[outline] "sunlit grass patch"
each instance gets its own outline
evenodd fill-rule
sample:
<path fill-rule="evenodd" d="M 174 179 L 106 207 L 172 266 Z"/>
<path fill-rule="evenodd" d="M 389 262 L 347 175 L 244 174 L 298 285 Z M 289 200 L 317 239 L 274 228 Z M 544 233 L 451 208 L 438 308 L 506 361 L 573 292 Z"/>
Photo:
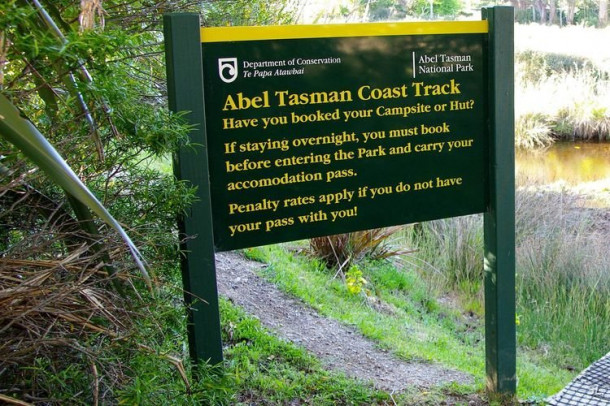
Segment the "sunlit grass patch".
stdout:
<path fill-rule="evenodd" d="M 230 384 L 230 396 L 225 396 L 224 404 L 257 404 L 261 402 L 272 405 L 296 404 L 337 405 L 377 405 L 388 404 L 390 398 L 387 394 L 337 372 L 332 372 L 323 367 L 320 361 L 302 349 L 295 346 L 270 334 L 260 323 L 227 301 L 220 301 L 226 361 L 227 365 L 225 372 Z"/>
<path fill-rule="evenodd" d="M 386 261 L 366 263 L 362 268 L 368 281 L 369 294 L 356 295 L 350 294 L 342 281 L 334 278 L 333 273 L 301 256 L 291 254 L 281 246 L 269 246 L 247 250 L 252 254 L 270 264 L 263 272 L 265 277 L 271 280 L 284 290 L 302 299 L 325 316 L 337 319 L 358 329 L 364 335 L 405 360 L 435 362 L 472 374 L 477 382 L 475 386 L 467 385 L 470 393 L 484 392 L 485 363 L 484 346 L 484 330 L 481 318 L 475 314 L 461 310 L 456 301 L 440 296 L 436 292 L 448 292 L 441 286 L 430 287 L 430 281 L 421 278 L 413 264 L 422 261 L 401 261 L 401 266 L 397 267 Z M 520 377 L 519 396 L 524 399 L 541 398 L 557 391 L 571 379 L 573 373 L 559 369 L 549 363 L 542 365 L 536 363 L 527 352 L 519 351 L 519 362 L 524 371 Z M 435 256 L 443 256 L 444 252 L 438 251 Z M 477 302 L 481 307 L 481 300 L 472 300 Z"/>

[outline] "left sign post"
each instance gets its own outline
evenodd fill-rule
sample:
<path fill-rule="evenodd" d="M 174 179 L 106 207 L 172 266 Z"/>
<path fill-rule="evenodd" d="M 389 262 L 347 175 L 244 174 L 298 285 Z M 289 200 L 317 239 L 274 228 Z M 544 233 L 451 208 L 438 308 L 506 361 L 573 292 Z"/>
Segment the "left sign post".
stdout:
<path fill-rule="evenodd" d="M 183 253 L 181 264 L 185 299 L 188 314 L 188 331 L 190 356 L 196 362 L 206 362 L 213 366 L 223 361 L 215 264 L 215 251 L 214 247 L 207 151 L 207 142 L 205 130 L 203 75 L 199 15 L 191 13 L 164 15 L 165 49 L 169 108 L 174 112 L 189 112 L 184 116 L 193 127 L 189 134 L 191 146 L 180 148 L 174 163 L 174 171 L 177 179 L 188 179 L 197 190 L 197 198 L 188 211 L 178 219 L 181 247 Z"/>

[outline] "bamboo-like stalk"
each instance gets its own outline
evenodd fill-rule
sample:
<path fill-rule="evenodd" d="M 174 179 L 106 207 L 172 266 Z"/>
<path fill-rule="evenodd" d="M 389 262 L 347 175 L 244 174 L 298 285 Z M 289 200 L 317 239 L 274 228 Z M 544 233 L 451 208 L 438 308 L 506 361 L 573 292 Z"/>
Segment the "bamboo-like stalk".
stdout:
<path fill-rule="evenodd" d="M 0 31 L 0 91 L 4 86 L 4 68 L 7 63 L 7 57 L 8 41 L 4 31 Z"/>
<path fill-rule="evenodd" d="M 20 406 L 33 406 L 33 404 L 22 401 L 2 394 L 0 394 L 0 400 L 7 403 L 8 404 Z"/>

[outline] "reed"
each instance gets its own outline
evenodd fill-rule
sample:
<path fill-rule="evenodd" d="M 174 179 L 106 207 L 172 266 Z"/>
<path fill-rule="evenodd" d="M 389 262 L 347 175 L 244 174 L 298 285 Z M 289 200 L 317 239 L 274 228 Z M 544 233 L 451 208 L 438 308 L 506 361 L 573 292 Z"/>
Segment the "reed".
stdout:
<path fill-rule="evenodd" d="M 516 197 L 516 279 L 519 344 L 538 352 L 550 361 L 565 368 L 579 370 L 607 352 L 607 338 L 610 334 L 610 256 L 605 244 L 610 234 L 610 221 L 604 217 L 604 211 L 584 207 L 586 201 L 565 191 L 520 188 Z M 424 223 L 407 232 L 408 245 L 418 249 L 411 260 L 418 265 L 418 270 L 441 285 L 443 289 L 458 291 L 467 310 L 482 310 L 483 250 L 483 236 L 481 216 L 476 215 Z"/>
<path fill-rule="evenodd" d="M 419 270 L 425 274 L 438 285 L 471 293 L 479 291 L 483 275 L 482 265 L 483 259 L 483 250 L 482 215 L 477 215 L 437 220 L 418 224 L 412 227 L 412 230 L 407 232 L 407 245 L 415 247 L 416 251 L 414 257 L 419 259 Z"/>
<path fill-rule="evenodd" d="M 521 316 L 520 341 L 529 347 L 541 350 L 548 357 L 561 365 L 580 369 L 607 352 L 607 338 L 610 333 L 610 258 L 605 243 L 610 233 L 610 224 L 604 216 L 604 209 L 586 208 L 587 201 L 564 190 L 539 190 L 522 190 L 518 195 L 517 250 L 517 294 Z"/>

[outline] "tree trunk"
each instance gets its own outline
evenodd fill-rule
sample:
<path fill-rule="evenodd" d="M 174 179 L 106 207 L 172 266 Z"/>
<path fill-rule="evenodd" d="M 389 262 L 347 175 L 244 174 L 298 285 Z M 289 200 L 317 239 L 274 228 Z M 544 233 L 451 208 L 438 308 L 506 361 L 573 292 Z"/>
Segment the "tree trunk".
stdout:
<path fill-rule="evenodd" d="M 607 26 L 608 22 L 608 0 L 599 0 L 599 9 L 598 26 L 599 28 L 603 28 Z"/>
<path fill-rule="evenodd" d="M 567 1 L 568 5 L 566 15 L 566 25 L 573 25 L 574 21 L 575 14 L 576 2 L 575 0 L 569 0 Z"/>
<path fill-rule="evenodd" d="M 557 0 L 550 0 L 549 3 L 549 12 L 548 21 L 549 25 L 553 25 L 557 23 Z M 602 1 L 604 0 L 599 0 Z"/>
<path fill-rule="evenodd" d="M 542 0 L 536 0 L 534 4 L 535 10 L 536 10 L 538 15 L 539 15 L 539 21 L 542 25 L 546 23 L 546 5 L 544 1 Z"/>

